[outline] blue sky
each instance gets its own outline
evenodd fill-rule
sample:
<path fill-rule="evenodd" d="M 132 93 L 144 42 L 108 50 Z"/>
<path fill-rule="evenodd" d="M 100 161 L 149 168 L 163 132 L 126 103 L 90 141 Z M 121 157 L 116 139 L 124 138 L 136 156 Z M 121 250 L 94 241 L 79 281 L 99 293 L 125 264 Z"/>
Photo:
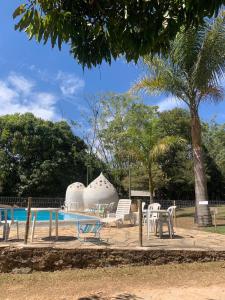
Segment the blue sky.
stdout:
<path fill-rule="evenodd" d="M 49 44 L 44 46 L 33 41 L 29 41 L 24 33 L 14 31 L 14 21 L 12 18 L 12 14 L 15 8 L 24 1 L 12 0 L 14 1 L 1 1 L 0 8 L 0 115 L 18 112 L 22 113 L 30 111 L 36 115 L 45 119 L 56 120 L 64 119 L 80 121 L 88 115 L 87 105 L 85 99 L 86 95 L 112 91 L 119 93 L 126 92 L 140 75 L 141 73 L 140 69 L 133 64 L 127 64 L 122 58 L 110 66 L 104 64 L 97 68 L 90 70 L 87 69 L 83 70 L 70 55 L 68 46 L 65 45 L 61 52 L 57 49 L 52 49 Z M 209 120 L 215 117 L 218 122 L 225 122 L 225 102 L 218 104 L 204 104 L 201 108 L 200 112 L 201 116 L 204 120 Z M 163 96 L 148 98 L 145 102 L 149 104 L 158 104 L 161 110 L 170 109 L 178 104 L 170 99 L 172 98 Z"/>

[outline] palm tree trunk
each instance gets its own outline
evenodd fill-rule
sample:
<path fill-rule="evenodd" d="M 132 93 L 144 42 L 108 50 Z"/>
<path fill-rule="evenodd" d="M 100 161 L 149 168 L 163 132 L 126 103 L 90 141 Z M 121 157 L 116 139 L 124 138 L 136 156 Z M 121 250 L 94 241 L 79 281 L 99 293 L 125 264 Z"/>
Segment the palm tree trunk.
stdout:
<path fill-rule="evenodd" d="M 193 155 L 194 165 L 195 187 L 196 209 L 197 222 L 198 226 L 207 226 L 212 225 L 212 220 L 211 216 L 207 202 L 208 201 L 207 184 L 202 153 L 201 127 L 201 125 L 197 110 L 196 108 L 191 108 L 191 127 L 192 141 Z"/>
<path fill-rule="evenodd" d="M 154 193 L 153 181 L 152 174 L 152 168 L 150 163 L 149 162 L 148 170 L 149 184 L 150 200 L 150 204 L 154 203 L 153 193 Z"/>

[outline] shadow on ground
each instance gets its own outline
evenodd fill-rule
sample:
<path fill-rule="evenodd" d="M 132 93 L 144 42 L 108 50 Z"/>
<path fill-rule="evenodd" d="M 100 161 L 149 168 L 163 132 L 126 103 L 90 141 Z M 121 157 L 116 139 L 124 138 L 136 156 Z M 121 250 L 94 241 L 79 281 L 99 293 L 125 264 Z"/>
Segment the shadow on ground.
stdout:
<path fill-rule="evenodd" d="M 179 239 L 184 239 L 184 237 L 179 235 L 175 234 L 172 239 L 174 240 Z M 170 240 L 171 239 L 169 235 L 168 234 L 164 234 L 162 237 L 162 239 L 169 239 Z"/>
<path fill-rule="evenodd" d="M 73 241 L 78 239 L 77 238 L 73 236 L 58 236 L 58 238 L 57 242 Z M 44 241 L 48 241 L 50 242 L 55 241 L 55 236 L 51 236 L 53 237 L 43 237 L 40 239 Z"/>
<path fill-rule="evenodd" d="M 139 297 L 134 294 L 125 293 L 119 294 L 115 296 L 111 297 L 106 297 L 101 294 L 102 293 L 98 294 L 93 294 L 89 296 L 83 297 L 78 298 L 78 300 L 141 300 L 144 298 Z"/>
<path fill-rule="evenodd" d="M 87 242 L 92 244 L 105 246 L 110 245 L 108 242 L 108 240 L 99 239 L 99 238 L 90 237 L 86 237 L 84 238 L 80 238 L 79 241 L 83 243 Z M 57 242 L 61 242 L 63 243 L 69 241 L 73 241 L 78 240 L 77 237 L 71 236 L 59 236 Z M 46 237 L 42 238 L 42 241 L 53 242 L 55 241 L 55 237 L 54 236 L 52 237 Z"/>

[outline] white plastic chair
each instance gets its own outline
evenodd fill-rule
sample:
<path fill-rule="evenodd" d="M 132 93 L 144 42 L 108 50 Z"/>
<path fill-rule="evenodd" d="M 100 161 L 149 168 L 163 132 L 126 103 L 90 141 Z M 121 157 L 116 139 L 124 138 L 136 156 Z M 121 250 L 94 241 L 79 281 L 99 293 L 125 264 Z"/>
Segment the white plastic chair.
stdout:
<path fill-rule="evenodd" d="M 159 214 L 155 212 L 151 212 L 154 211 L 156 211 L 160 209 L 161 207 L 162 206 L 158 203 L 153 203 L 148 206 L 147 215 L 147 235 L 149 239 L 149 236 L 150 232 L 155 232 L 156 230 L 156 223 L 159 217 Z"/>
<path fill-rule="evenodd" d="M 173 222 L 176 208 L 176 206 L 170 206 L 167 210 L 168 214 L 168 218 L 169 232 L 171 239 L 174 235 L 174 226 Z"/>
<path fill-rule="evenodd" d="M 166 224 L 168 228 L 168 232 L 171 239 L 173 238 L 174 234 L 173 219 L 176 207 L 177 206 L 170 206 L 167 210 L 167 214 L 165 215 L 161 218 L 156 221 L 156 234 L 158 230 L 159 231 L 160 237 L 160 239 L 163 233 L 163 224 Z"/>

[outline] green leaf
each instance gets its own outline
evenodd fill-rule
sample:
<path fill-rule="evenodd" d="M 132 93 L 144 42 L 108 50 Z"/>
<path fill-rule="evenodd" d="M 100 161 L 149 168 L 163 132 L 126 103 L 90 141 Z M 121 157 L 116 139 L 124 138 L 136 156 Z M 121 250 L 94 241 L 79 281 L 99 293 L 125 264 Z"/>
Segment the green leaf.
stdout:
<path fill-rule="evenodd" d="M 58 37 L 58 46 L 59 50 L 61 50 L 62 44 L 62 39 L 60 35 Z"/>
<path fill-rule="evenodd" d="M 25 8 L 26 4 L 23 4 L 18 7 L 16 9 L 13 14 L 13 17 L 14 19 L 18 16 L 24 13 L 26 10 Z"/>
<path fill-rule="evenodd" d="M 16 31 L 18 28 L 21 31 L 29 26 L 31 22 L 33 15 L 33 11 L 31 10 L 32 11 L 27 11 L 20 20 L 15 26 Z"/>

